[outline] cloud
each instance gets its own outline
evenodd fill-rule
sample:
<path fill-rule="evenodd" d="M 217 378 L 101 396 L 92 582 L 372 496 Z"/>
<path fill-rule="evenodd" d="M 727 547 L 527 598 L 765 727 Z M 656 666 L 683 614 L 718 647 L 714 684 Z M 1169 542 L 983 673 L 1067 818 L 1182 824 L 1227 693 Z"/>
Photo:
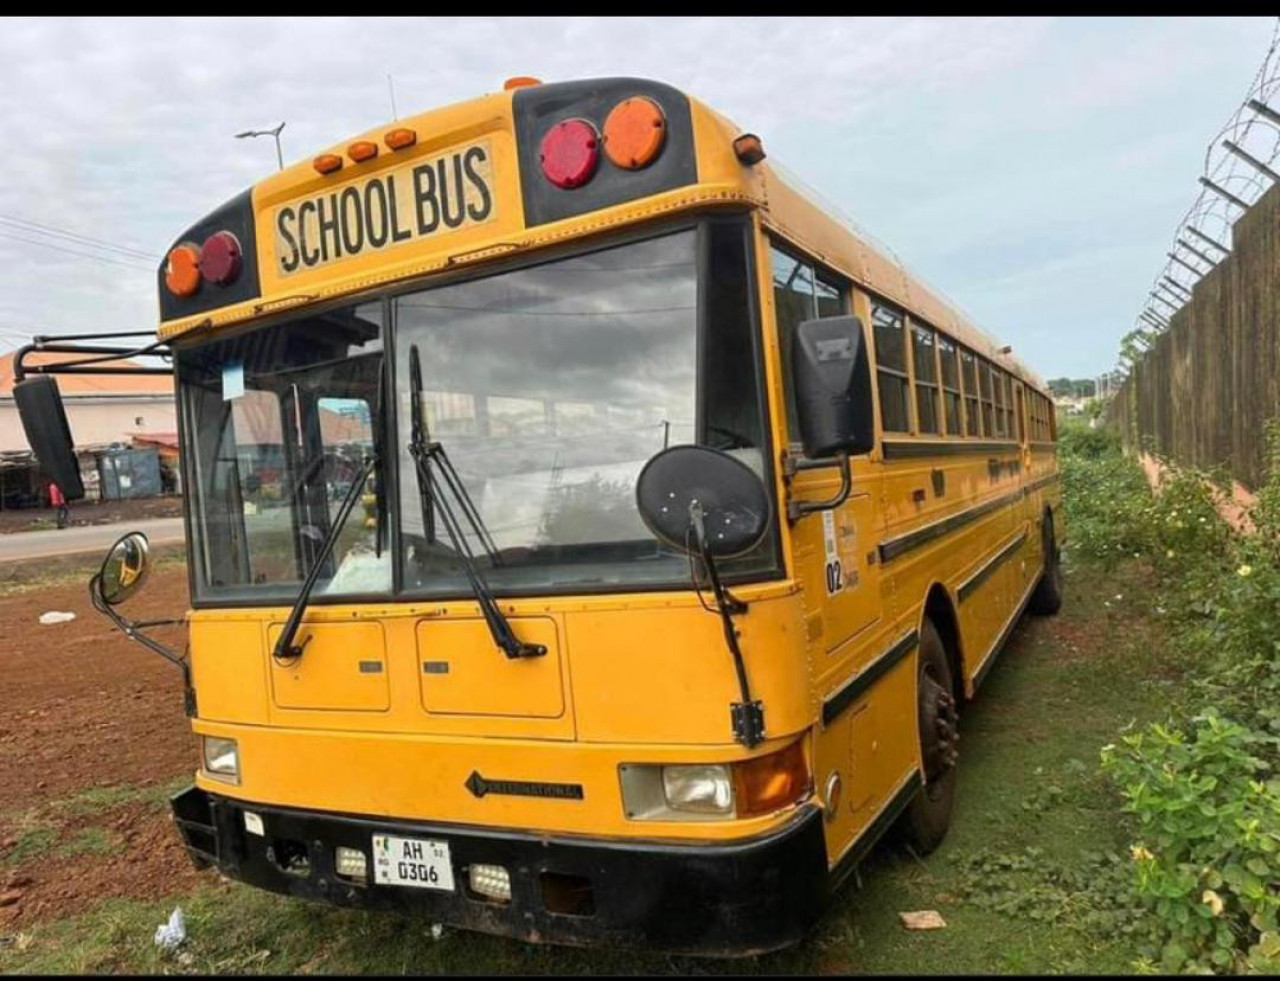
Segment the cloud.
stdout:
<path fill-rule="evenodd" d="M 1171 232 L 1191 198 L 1205 143 L 1243 96 L 1270 36 L 1270 20 L 962 18 L 644 18 L 587 19 L 114 19 L 10 18 L 0 36 L 0 107 L 11 141 L 0 212 L 160 255 L 188 224 L 272 171 L 276 158 L 271 138 L 234 140 L 233 133 L 287 121 L 282 138 L 286 162 L 301 159 L 390 119 L 389 72 L 401 117 L 498 89 L 507 75 L 530 74 L 550 80 L 613 75 L 653 76 L 683 88 L 763 137 L 768 151 L 870 229 L 1048 375 L 1097 372 L 1110 365 Z M 158 316 L 153 269 L 90 260 L 16 241 L 11 226 L 0 225 L 0 330 L 150 329 Z M 1069 352 L 1044 344 L 1027 327 L 1029 308 L 1039 323 L 1076 331 Z M 1072 313 L 1083 294 L 1109 298 L 1086 329 Z"/>

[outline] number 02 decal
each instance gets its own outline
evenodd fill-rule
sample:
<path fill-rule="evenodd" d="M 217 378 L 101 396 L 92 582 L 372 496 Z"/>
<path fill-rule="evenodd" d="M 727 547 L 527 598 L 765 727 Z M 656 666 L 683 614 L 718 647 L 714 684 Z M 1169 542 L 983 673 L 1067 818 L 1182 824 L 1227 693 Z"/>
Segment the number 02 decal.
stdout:
<path fill-rule="evenodd" d="M 838 554 L 834 512 L 826 509 L 823 513 L 823 527 L 825 562 L 825 573 L 826 589 L 829 596 L 841 592 L 844 588 L 844 575 L 840 559 Z"/>

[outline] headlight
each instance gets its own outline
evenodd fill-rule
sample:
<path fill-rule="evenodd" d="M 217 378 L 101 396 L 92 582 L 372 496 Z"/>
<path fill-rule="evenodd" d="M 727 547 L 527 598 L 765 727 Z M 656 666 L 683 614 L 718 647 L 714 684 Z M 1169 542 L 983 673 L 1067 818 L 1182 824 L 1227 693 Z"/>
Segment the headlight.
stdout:
<path fill-rule="evenodd" d="M 675 765 L 662 767 L 663 795 L 668 806 L 676 810 L 724 815 L 730 815 L 733 811 L 733 791 L 729 768 L 724 764 L 710 765 Z"/>
<path fill-rule="evenodd" d="M 207 775 L 230 782 L 239 783 L 240 774 L 237 742 L 233 739 L 208 736 L 202 736 L 202 748 L 204 769 Z"/>
<path fill-rule="evenodd" d="M 664 765 L 622 764 L 620 770 L 623 803 L 627 819 L 649 821 L 700 821 L 742 818 L 765 814 L 794 804 L 809 794 L 812 786 L 802 738 L 773 753 L 728 764 L 680 764 Z"/>

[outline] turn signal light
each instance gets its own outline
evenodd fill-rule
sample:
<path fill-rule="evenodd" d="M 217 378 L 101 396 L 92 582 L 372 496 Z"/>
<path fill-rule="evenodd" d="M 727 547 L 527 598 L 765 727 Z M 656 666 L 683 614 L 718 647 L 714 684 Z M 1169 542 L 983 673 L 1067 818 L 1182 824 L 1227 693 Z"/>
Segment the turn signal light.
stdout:
<path fill-rule="evenodd" d="M 562 121 L 551 128 L 542 140 L 540 151 L 541 166 L 545 177 L 554 185 L 563 189 L 574 189 L 587 183 L 595 173 L 599 159 L 599 136 L 594 126 L 588 120 L 577 118 Z"/>
<path fill-rule="evenodd" d="M 503 87 L 504 91 L 509 91 L 520 88 L 529 87 L 533 87 L 541 85 L 542 81 L 538 78 L 526 76 L 518 76 L 509 78 L 504 82 Z"/>
<path fill-rule="evenodd" d="M 811 783 L 801 739 L 777 752 L 733 765 L 734 796 L 738 818 L 773 811 L 796 801 L 809 791 Z"/>
<path fill-rule="evenodd" d="M 757 164 L 765 159 L 766 155 L 760 138 L 754 134 L 748 133 L 740 136 L 733 141 L 733 148 L 736 156 L 743 163 L 749 166 Z"/>
<path fill-rule="evenodd" d="M 612 109 L 605 121 L 603 133 L 604 149 L 611 162 L 622 169 L 633 170 L 641 169 L 655 160 L 663 148 L 666 132 L 666 118 L 660 106 L 651 99 L 638 96 L 622 101 Z"/>
<path fill-rule="evenodd" d="M 416 143 L 417 136 L 414 130 L 407 128 L 395 128 L 385 134 L 384 141 L 388 148 L 394 151 L 410 147 Z"/>
<path fill-rule="evenodd" d="M 358 162 L 363 162 L 375 158 L 379 153 L 377 144 L 371 141 L 358 141 L 351 144 L 348 148 L 348 154 L 353 161 Z"/>
<path fill-rule="evenodd" d="M 334 154 L 323 154 L 314 158 L 313 165 L 315 170 L 321 174 L 328 174 L 340 170 L 343 165 L 343 160 L 341 156 Z"/>
<path fill-rule="evenodd" d="M 210 236 L 201 248 L 200 273 L 204 278 L 218 286 L 226 286 L 235 280 L 241 271 L 243 250 L 236 236 L 228 231 L 220 231 Z"/>
<path fill-rule="evenodd" d="M 177 296 L 184 297 L 192 295 L 199 287 L 201 275 L 200 268 L 201 255 L 199 246 L 192 243 L 183 243 L 173 248 L 168 255 L 165 274 L 165 283 L 170 292 Z"/>

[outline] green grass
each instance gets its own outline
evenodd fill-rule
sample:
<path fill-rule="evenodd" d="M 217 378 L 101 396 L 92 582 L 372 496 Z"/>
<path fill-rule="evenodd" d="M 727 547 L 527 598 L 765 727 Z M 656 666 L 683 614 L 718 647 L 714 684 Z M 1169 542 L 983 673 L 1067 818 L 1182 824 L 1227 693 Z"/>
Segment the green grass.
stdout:
<path fill-rule="evenodd" d="M 128 803 L 141 802 L 157 808 L 167 807 L 170 797 L 191 784 L 192 780 L 188 774 L 163 783 L 144 786 L 121 785 L 91 788 L 49 805 L 55 812 L 77 817 L 93 815 Z"/>
<path fill-rule="evenodd" d="M 8 866 L 16 866 L 39 858 L 50 853 L 58 839 L 57 829 L 41 825 L 27 828 L 16 835 L 16 844 L 3 856 L 2 864 Z"/>
<path fill-rule="evenodd" d="M 87 585 L 91 577 L 99 571 L 106 549 L 101 553 L 76 553 L 69 555 L 58 555 L 28 560 L 11 560 L 0 563 L 0 598 L 56 587 L 75 584 Z M 185 551 L 183 546 L 165 543 L 154 547 L 152 574 L 185 568 Z"/>
<path fill-rule="evenodd" d="M 878 848 L 841 892 L 808 940 L 790 950 L 749 960 L 713 961 L 625 952 L 542 947 L 456 930 L 435 940 L 426 921 L 313 905 L 214 880 L 193 894 L 155 902 L 110 901 L 77 919 L 35 926 L 24 948 L 0 948 L 0 972 L 160 971 L 334 973 L 899 973 L 1130 972 L 1138 954 L 1123 933 L 1097 925 L 1111 901 L 1111 882 L 1127 873 L 1127 840 L 1117 820 L 1118 803 L 1098 773 L 1098 752 L 1123 726 L 1159 717 L 1176 674 L 1163 659 L 1162 620 L 1134 565 L 1123 565 L 1114 572 L 1069 569 L 1067 603 L 1056 621 L 1024 621 L 962 721 L 960 782 L 952 830 L 938 851 L 922 860 L 889 841 Z M 152 934 L 178 903 L 185 909 L 189 938 L 181 961 L 155 950 Z M 899 911 L 937 908 L 949 924 L 945 930 L 909 933 L 898 922 Z M 105 807 L 120 789 L 78 795 Z M 1113 871 L 1093 877 L 1098 860 Z"/>
<path fill-rule="evenodd" d="M 91 827 L 77 832 L 73 838 L 56 848 L 55 853 L 62 857 L 96 855 L 105 855 L 118 851 L 120 840 L 119 836 L 103 828 Z"/>

